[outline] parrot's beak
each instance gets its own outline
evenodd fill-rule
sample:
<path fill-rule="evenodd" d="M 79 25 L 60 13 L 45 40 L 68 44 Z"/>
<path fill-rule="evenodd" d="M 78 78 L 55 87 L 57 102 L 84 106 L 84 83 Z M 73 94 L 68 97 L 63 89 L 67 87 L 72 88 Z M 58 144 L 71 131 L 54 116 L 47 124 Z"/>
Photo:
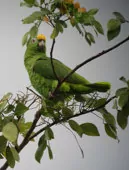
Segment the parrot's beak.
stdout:
<path fill-rule="evenodd" d="M 45 43 L 44 40 L 40 40 L 38 44 L 39 49 L 42 51 L 44 51 L 45 47 Z"/>

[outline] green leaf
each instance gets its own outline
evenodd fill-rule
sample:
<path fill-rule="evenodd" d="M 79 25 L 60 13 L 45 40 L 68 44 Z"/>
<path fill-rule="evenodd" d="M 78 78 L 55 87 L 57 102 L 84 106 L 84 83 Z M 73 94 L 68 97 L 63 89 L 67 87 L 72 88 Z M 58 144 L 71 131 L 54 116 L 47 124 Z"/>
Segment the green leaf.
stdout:
<path fill-rule="evenodd" d="M 31 4 L 29 4 L 25 2 L 20 2 L 20 7 L 21 7 L 25 6 L 30 8 L 34 6 Z"/>
<path fill-rule="evenodd" d="M 27 43 L 29 32 L 26 32 L 23 37 L 22 40 L 22 44 L 23 46 Z"/>
<path fill-rule="evenodd" d="M 103 98 L 96 100 L 94 106 L 94 108 L 97 108 L 105 104 L 106 102 L 106 98 Z"/>
<path fill-rule="evenodd" d="M 48 150 L 49 159 L 52 160 L 53 158 L 53 154 L 50 146 L 47 146 Z"/>
<path fill-rule="evenodd" d="M 109 41 L 113 39 L 119 35 L 121 28 L 121 22 L 117 19 L 110 19 L 108 22 L 107 26 L 108 28 L 107 36 Z"/>
<path fill-rule="evenodd" d="M 8 123 L 13 121 L 14 119 L 14 115 L 9 115 L 3 118 L 5 119 L 2 119 L 2 129 L 3 129 L 4 126 Z M 1 131 L 2 131 L 2 130 L 1 130 Z"/>
<path fill-rule="evenodd" d="M 125 94 L 129 93 L 129 89 L 125 87 L 123 88 L 121 88 L 116 91 L 116 96 L 118 97 L 122 95 L 127 95 Z"/>
<path fill-rule="evenodd" d="M 59 32 L 57 28 L 55 27 L 52 32 L 51 37 L 50 35 L 51 39 L 54 39 L 58 36 Z"/>
<path fill-rule="evenodd" d="M 2 130 L 3 124 L 3 120 L 1 116 L 0 117 L 0 133 Z"/>
<path fill-rule="evenodd" d="M 62 113 L 64 116 L 65 117 L 69 117 L 73 115 L 73 111 L 70 109 L 66 107 L 63 107 L 62 109 Z"/>
<path fill-rule="evenodd" d="M 107 24 L 108 31 L 110 32 L 111 31 L 116 31 L 119 27 L 120 29 L 121 24 L 119 20 L 117 19 L 110 19 Z"/>
<path fill-rule="evenodd" d="M 117 99 L 115 99 L 113 103 L 112 109 L 114 109 L 118 110 Z"/>
<path fill-rule="evenodd" d="M 40 138 L 38 142 L 38 146 L 41 146 L 39 145 L 44 144 L 45 146 L 46 142 L 46 138 L 44 133 Z"/>
<path fill-rule="evenodd" d="M 59 32 L 63 33 L 63 29 L 62 25 L 58 22 L 56 24 L 56 28 L 58 31 Z"/>
<path fill-rule="evenodd" d="M 90 123 L 83 123 L 85 124 L 81 124 L 80 127 L 82 128 L 83 132 L 83 134 L 85 134 L 89 136 L 100 136 L 99 132 L 97 128 L 94 124 Z"/>
<path fill-rule="evenodd" d="M 48 140 L 54 139 L 54 134 L 51 128 L 49 126 L 45 131 L 45 139 Z"/>
<path fill-rule="evenodd" d="M 18 134 L 18 130 L 16 126 L 13 122 L 10 122 L 8 123 L 4 126 L 2 130 L 3 136 L 11 142 L 15 142 L 17 140 Z"/>
<path fill-rule="evenodd" d="M 103 108 L 96 110 L 101 113 L 103 115 L 104 114 L 108 114 L 108 110 L 107 112 L 106 108 Z"/>
<path fill-rule="evenodd" d="M 124 107 L 129 100 L 129 93 L 124 94 L 120 95 L 118 102 L 118 103 L 121 108 Z"/>
<path fill-rule="evenodd" d="M 121 110 L 123 114 L 127 117 L 129 116 L 129 100 L 122 109 L 123 110 Z"/>
<path fill-rule="evenodd" d="M 40 7 L 40 5 L 38 1 L 36 0 L 35 0 L 34 5 L 36 7 Z"/>
<path fill-rule="evenodd" d="M 87 26 L 92 26 L 94 23 L 95 19 L 93 15 L 89 15 L 86 13 L 84 13 L 83 20 L 83 24 Z"/>
<path fill-rule="evenodd" d="M 14 161 L 18 161 L 19 163 L 20 159 L 19 155 L 17 151 L 14 147 L 12 147 L 10 148 L 14 159 L 16 160 Z"/>
<path fill-rule="evenodd" d="M 90 9 L 88 12 L 89 15 L 94 15 L 100 10 L 96 8 L 94 9 Z"/>
<path fill-rule="evenodd" d="M 18 128 L 20 132 L 20 133 L 25 134 L 26 134 L 26 133 L 30 128 L 32 124 L 32 122 L 25 122 L 27 123 L 20 121 L 18 123 Z"/>
<path fill-rule="evenodd" d="M 88 36 L 87 32 L 85 32 L 85 39 L 89 45 L 91 45 L 91 41 Z"/>
<path fill-rule="evenodd" d="M 106 114 L 103 114 L 103 116 L 106 122 L 111 125 L 115 126 L 116 124 L 116 122 L 114 116 L 110 113 Z"/>
<path fill-rule="evenodd" d="M 0 101 L 0 112 L 3 111 L 3 110 L 7 104 L 9 99 L 12 97 L 12 93 L 7 93 L 7 94 L 3 96 L 3 97 Z"/>
<path fill-rule="evenodd" d="M 79 33 L 83 36 L 83 33 L 79 25 L 80 24 L 76 24 L 75 26 Z"/>
<path fill-rule="evenodd" d="M 125 83 L 127 83 L 127 81 L 125 77 L 123 76 L 118 79 L 122 81 Z"/>
<path fill-rule="evenodd" d="M 129 80 L 126 79 L 126 78 L 122 76 L 122 77 L 119 78 L 119 80 L 120 80 L 126 84 L 128 88 L 128 92 L 129 90 Z"/>
<path fill-rule="evenodd" d="M 6 157 L 8 165 L 12 168 L 14 168 L 15 164 L 15 160 L 11 151 L 10 147 L 8 146 L 6 149 Z"/>
<path fill-rule="evenodd" d="M 4 152 L 5 148 L 6 148 L 7 140 L 4 136 L 0 136 L 0 153 Z"/>
<path fill-rule="evenodd" d="M 113 12 L 113 13 L 116 17 L 121 23 L 125 23 L 126 21 L 124 17 L 121 13 L 117 12 Z"/>
<path fill-rule="evenodd" d="M 31 14 L 31 15 L 27 17 L 22 20 L 23 24 L 28 24 L 32 23 L 37 20 L 40 20 L 42 16 L 42 13 L 40 11 L 36 11 Z"/>
<path fill-rule="evenodd" d="M 24 104 L 19 102 L 16 107 L 15 110 L 14 114 L 18 116 L 22 115 L 27 111 L 30 109 L 24 105 Z"/>
<path fill-rule="evenodd" d="M 67 28 L 67 25 L 65 21 L 61 20 L 59 20 L 60 24 L 63 24 L 61 25 L 65 28 Z"/>
<path fill-rule="evenodd" d="M 89 39 L 91 43 L 95 43 L 95 40 L 93 35 L 89 32 L 87 32 L 87 38 Z"/>
<path fill-rule="evenodd" d="M 30 42 L 31 40 L 31 37 L 29 37 L 26 44 L 27 47 Z"/>
<path fill-rule="evenodd" d="M 40 9 L 42 10 L 42 15 L 44 16 L 50 14 L 50 10 L 49 12 L 48 8 L 44 8 Z"/>
<path fill-rule="evenodd" d="M 24 0 L 25 2 L 31 5 L 32 4 L 34 4 L 35 0 Z"/>
<path fill-rule="evenodd" d="M 40 4 L 42 5 L 43 4 L 45 0 L 40 0 Z"/>
<path fill-rule="evenodd" d="M 15 106 L 11 104 L 10 103 L 7 107 L 6 111 L 3 112 L 7 114 L 8 113 L 9 113 L 14 110 Z"/>
<path fill-rule="evenodd" d="M 77 122 L 73 120 L 69 120 L 68 122 L 71 128 L 81 137 L 82 137 L 83 132 L 81 127 L 80 126 Z"/>
<path fill-rule="evenodd" d="M 85 102 L 87 100 L 86 97 L 85 97 L 81 95 L 76 94 L 75 96 L 75 100 L 79 102 Z"/>
<path fill-rule="evenodd" d="M 125 129 L 126 128 L 128 123 L 128 119 L 127 116 L 125 116 L 123 111 L 118 111 L 117 116 L 117 121 L 119 126 L 123 129 Z"/>
<path fill-rule="evenodd" d="M 103 35 L 104 35 L 104 31 L 102 25 L 99 23 L 101 22 L 99 22 L 95 20 L 94 19 L 93 24 L 98 32 L 99 33 Z"/>
<path fill-rule="evenodd" d="M 36 37 L 38 30 L 38 28 L 35 24 L 30 30 L 30 32 L 29 30 L 30 36 L 31 38 Z"/>
<path fill-rule="evenodd" d="M 120 32 L 121 28 L 122 27 L 118 27 L 116 30 L 110 31 L 107 32 L 108 41 L 110 41 L 118 36 Z"/>
<path fill-rule="evenodd" d="M 129 80 L 127 80 L 127 83 L 129 89 Z"/>
<path fill-rule="evenodd" d="M 105 128 L 105 130 L 108 136 L 112 138 L 117 139 L 117 135 L 116 128 L 113 126 L 108 124 L 104 124 Z"/>
<path fill-rule="evenodd" d="M 40 163 L 42 157 L 47 145 L 46 142 L 42 144 L 38 147 L 38 148 L 35 154 L 35 157 L 36 161 Z"/>

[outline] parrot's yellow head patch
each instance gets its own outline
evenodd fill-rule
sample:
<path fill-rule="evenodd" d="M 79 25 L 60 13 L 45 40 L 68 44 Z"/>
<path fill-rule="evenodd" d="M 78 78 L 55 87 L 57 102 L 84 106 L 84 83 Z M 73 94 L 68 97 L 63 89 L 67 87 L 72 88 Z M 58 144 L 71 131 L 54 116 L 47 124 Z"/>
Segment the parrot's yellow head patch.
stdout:
<path fill-rule="evenodd" d="M 38 34 L 37 36 L 37 40 L 42 40 L 46 41 L 46 39 L 45 35 L 41 34 Z"/>

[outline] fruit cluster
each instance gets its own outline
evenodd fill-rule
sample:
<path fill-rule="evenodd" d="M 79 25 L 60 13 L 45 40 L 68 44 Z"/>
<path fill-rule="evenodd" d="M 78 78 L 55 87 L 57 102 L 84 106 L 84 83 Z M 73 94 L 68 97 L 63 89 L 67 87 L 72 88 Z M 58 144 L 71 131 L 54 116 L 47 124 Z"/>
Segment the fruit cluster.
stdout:
<path fill-rule="evenodd" d="M 53 3 L 54 9 L 53 13 L 55 10 L 56 9 L 58 9 L 61 15 L 65 15 L 66 14 L 70 20 L 73 25 L 74 21 L 72 20 L 74 20 L 74 16 L 78 13 L 79 13 L 81 14 L 86 12 L 86 8 L 85 7 L 81 7 L 79 2 L 74 2 L 74 0 L 63 0 L 59 2 L 58 2 L 54 4 Z M 43 22 L 44 21 L 48 23 L 49 22 L 49 18 L 46 16 L 44 16 L 43 18 Z"/>
<path fill-rule="evenodd" d="M 78 10 L 78 12 L 82 12 L 80 13 L 86 12 L 86 8 L 84 7 L 80 7 L 80 3 L 78 2 L 74 2 L 74 0 L 63 0 L 64 3 L 68 4 L 72 4 L 74 8 Z"/>
<path fill-rule="evenodd" d="M 84 7 L 80 7 L 80 3 L 78 2 L 74 2 L 74 0 L 64 0 L 59 4 L 58 9 L 59 9 L 61 14 L 66 14 L 68 10 L 69 11 L 70 9 L 70 12 L 76 11 L 77 12 L 82 13 L 86 12 L 86 8 Z"/>

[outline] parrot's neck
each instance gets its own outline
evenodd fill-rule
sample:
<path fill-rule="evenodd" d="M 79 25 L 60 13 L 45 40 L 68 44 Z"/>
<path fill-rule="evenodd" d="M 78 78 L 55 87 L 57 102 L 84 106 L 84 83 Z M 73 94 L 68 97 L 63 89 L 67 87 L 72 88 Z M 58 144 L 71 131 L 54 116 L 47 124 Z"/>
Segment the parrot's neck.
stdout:
<path fill-rule="evenodd" d="M 42 52 L 30 50 L 27 49 L 24 56 L 24 62 L 25 66 L 28 71 L 32 71 L 31 70 L 35 62 L 39 59 L 43 57 L 46 57 L 46 54 Z"/>

